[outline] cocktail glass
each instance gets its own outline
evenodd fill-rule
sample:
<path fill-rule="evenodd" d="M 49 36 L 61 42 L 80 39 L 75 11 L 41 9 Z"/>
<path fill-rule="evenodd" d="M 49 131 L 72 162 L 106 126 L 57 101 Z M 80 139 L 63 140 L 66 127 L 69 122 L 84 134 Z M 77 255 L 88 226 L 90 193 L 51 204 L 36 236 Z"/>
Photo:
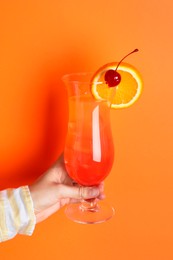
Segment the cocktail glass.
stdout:
<path fill-rule="evenodd" d="M 65 166 L 70 177 L 77 183 L 82 186 L 92 186 L 99 185 L 107 176 L 109 174 L 113 164 L 114 158 L 114 149 L 110 121 L 110 104 L 105 100 L 96 100 L 92 95 L 90 87 L 90 81 L 92 74 L 90 73 L 76 73 L 72 74 L 66 75 L 63 78 L 68 93 L 69 109 L 69 115 L 68 128 L 64 153 Z M 105 200 L 100 200 L 96 198 L 96 199 L 83 200 L 81 203 L 71 204 L 66 207 L 66 215 L 72 220 L 76 222 L 90 224 L 103 222 L 111 218 L 114 213 L 114 209 L 105 202 Z M 96 84 L 102 84 L 100 81 Z"/>

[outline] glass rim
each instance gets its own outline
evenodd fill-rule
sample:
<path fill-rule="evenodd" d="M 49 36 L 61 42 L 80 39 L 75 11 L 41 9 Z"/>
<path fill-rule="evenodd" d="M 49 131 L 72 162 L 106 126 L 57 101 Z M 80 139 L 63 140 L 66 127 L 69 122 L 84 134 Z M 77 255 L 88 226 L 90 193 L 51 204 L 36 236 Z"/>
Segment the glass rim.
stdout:
<path fill-rule="evenodd" d="M 89 84 L 87 83 L 91 84 L 91 80 L 94 74 L 93 72 L 76 72 L 72 73 L 64 74 L 61 79 L 62 79 L 62 81 L 67 82 L 80 83 L 78 82 L 85 84 Z M 102 81 L 96 81 L 98 82 L 94 82 L 94 84 L 104 84 L 104 82 Z M 88 80 L 84 79 L 87 77 L 88 77 Z"/>

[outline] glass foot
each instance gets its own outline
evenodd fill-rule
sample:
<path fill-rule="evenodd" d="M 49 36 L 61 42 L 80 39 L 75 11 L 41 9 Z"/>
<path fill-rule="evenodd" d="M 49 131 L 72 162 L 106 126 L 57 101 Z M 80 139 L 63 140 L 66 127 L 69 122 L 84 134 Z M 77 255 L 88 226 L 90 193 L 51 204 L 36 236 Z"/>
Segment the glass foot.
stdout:
<path fill-rule="evenodd" d="M 73 204 L 69 204 L 66 208 L 65 213 L 68 218 L 75 222 L 83 224 L 92 224 L 101 223 L 106 221 L 110 219 L 115 213 L 115 212 L 114 208 L 109 205 L 104 201 L 88 200 L 87 201 L 83 201 L 82 203 Z"/>

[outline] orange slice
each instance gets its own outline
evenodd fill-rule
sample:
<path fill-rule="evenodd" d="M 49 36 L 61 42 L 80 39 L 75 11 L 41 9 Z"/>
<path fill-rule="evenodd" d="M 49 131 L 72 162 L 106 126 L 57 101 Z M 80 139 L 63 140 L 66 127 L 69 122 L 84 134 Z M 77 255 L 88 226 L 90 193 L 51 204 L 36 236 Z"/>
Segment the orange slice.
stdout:
<path fill-rule="evenodd" d="M 107 71 L 111 69 L 115 70 L 117 68 L 118 62 L 113 62 L 107 64 L 103 66 L 98 70 L 96 72 L 94 75 L 91 80 L 91 91 L 94 97 L 98 100 L 108 100 L 111 104 L 111 108 L 117 109 L 131 106 L 132 104 L 136 102 L 141 94 L 143 88 L 143 84 L 141 76 L 139 72 L 131 65 L 127 63 L 122 62 L 118 67 L 117 71 L 121 76 L 121 82 L 115 87 L 110 87 L 105 83 L 104 76 L 106 72 Z"/>

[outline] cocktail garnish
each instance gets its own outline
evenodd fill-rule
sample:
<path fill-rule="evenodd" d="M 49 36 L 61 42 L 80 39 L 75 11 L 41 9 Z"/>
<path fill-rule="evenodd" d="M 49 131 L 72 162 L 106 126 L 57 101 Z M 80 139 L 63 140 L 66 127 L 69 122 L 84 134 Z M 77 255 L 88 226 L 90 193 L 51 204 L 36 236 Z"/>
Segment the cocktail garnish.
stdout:
<path fill-rule="evenodd" d="M 119 84 L 121 80 L 121 76 L 119 72 L 118 74 L 118 70 L 117 72 L 119 66 L 124 59 L 128 56 L 135 52 L 139 51 L 140 50 L 136 49 L 134 50 L 122 58 L 119 63 L 118 63 L 116 68 L 115 70 L 111 69 L 110 69 L 107 71 L 106 72 L 104 77 L 105 81 L 108 85 L 110 87 L 115 87 Z"/>

